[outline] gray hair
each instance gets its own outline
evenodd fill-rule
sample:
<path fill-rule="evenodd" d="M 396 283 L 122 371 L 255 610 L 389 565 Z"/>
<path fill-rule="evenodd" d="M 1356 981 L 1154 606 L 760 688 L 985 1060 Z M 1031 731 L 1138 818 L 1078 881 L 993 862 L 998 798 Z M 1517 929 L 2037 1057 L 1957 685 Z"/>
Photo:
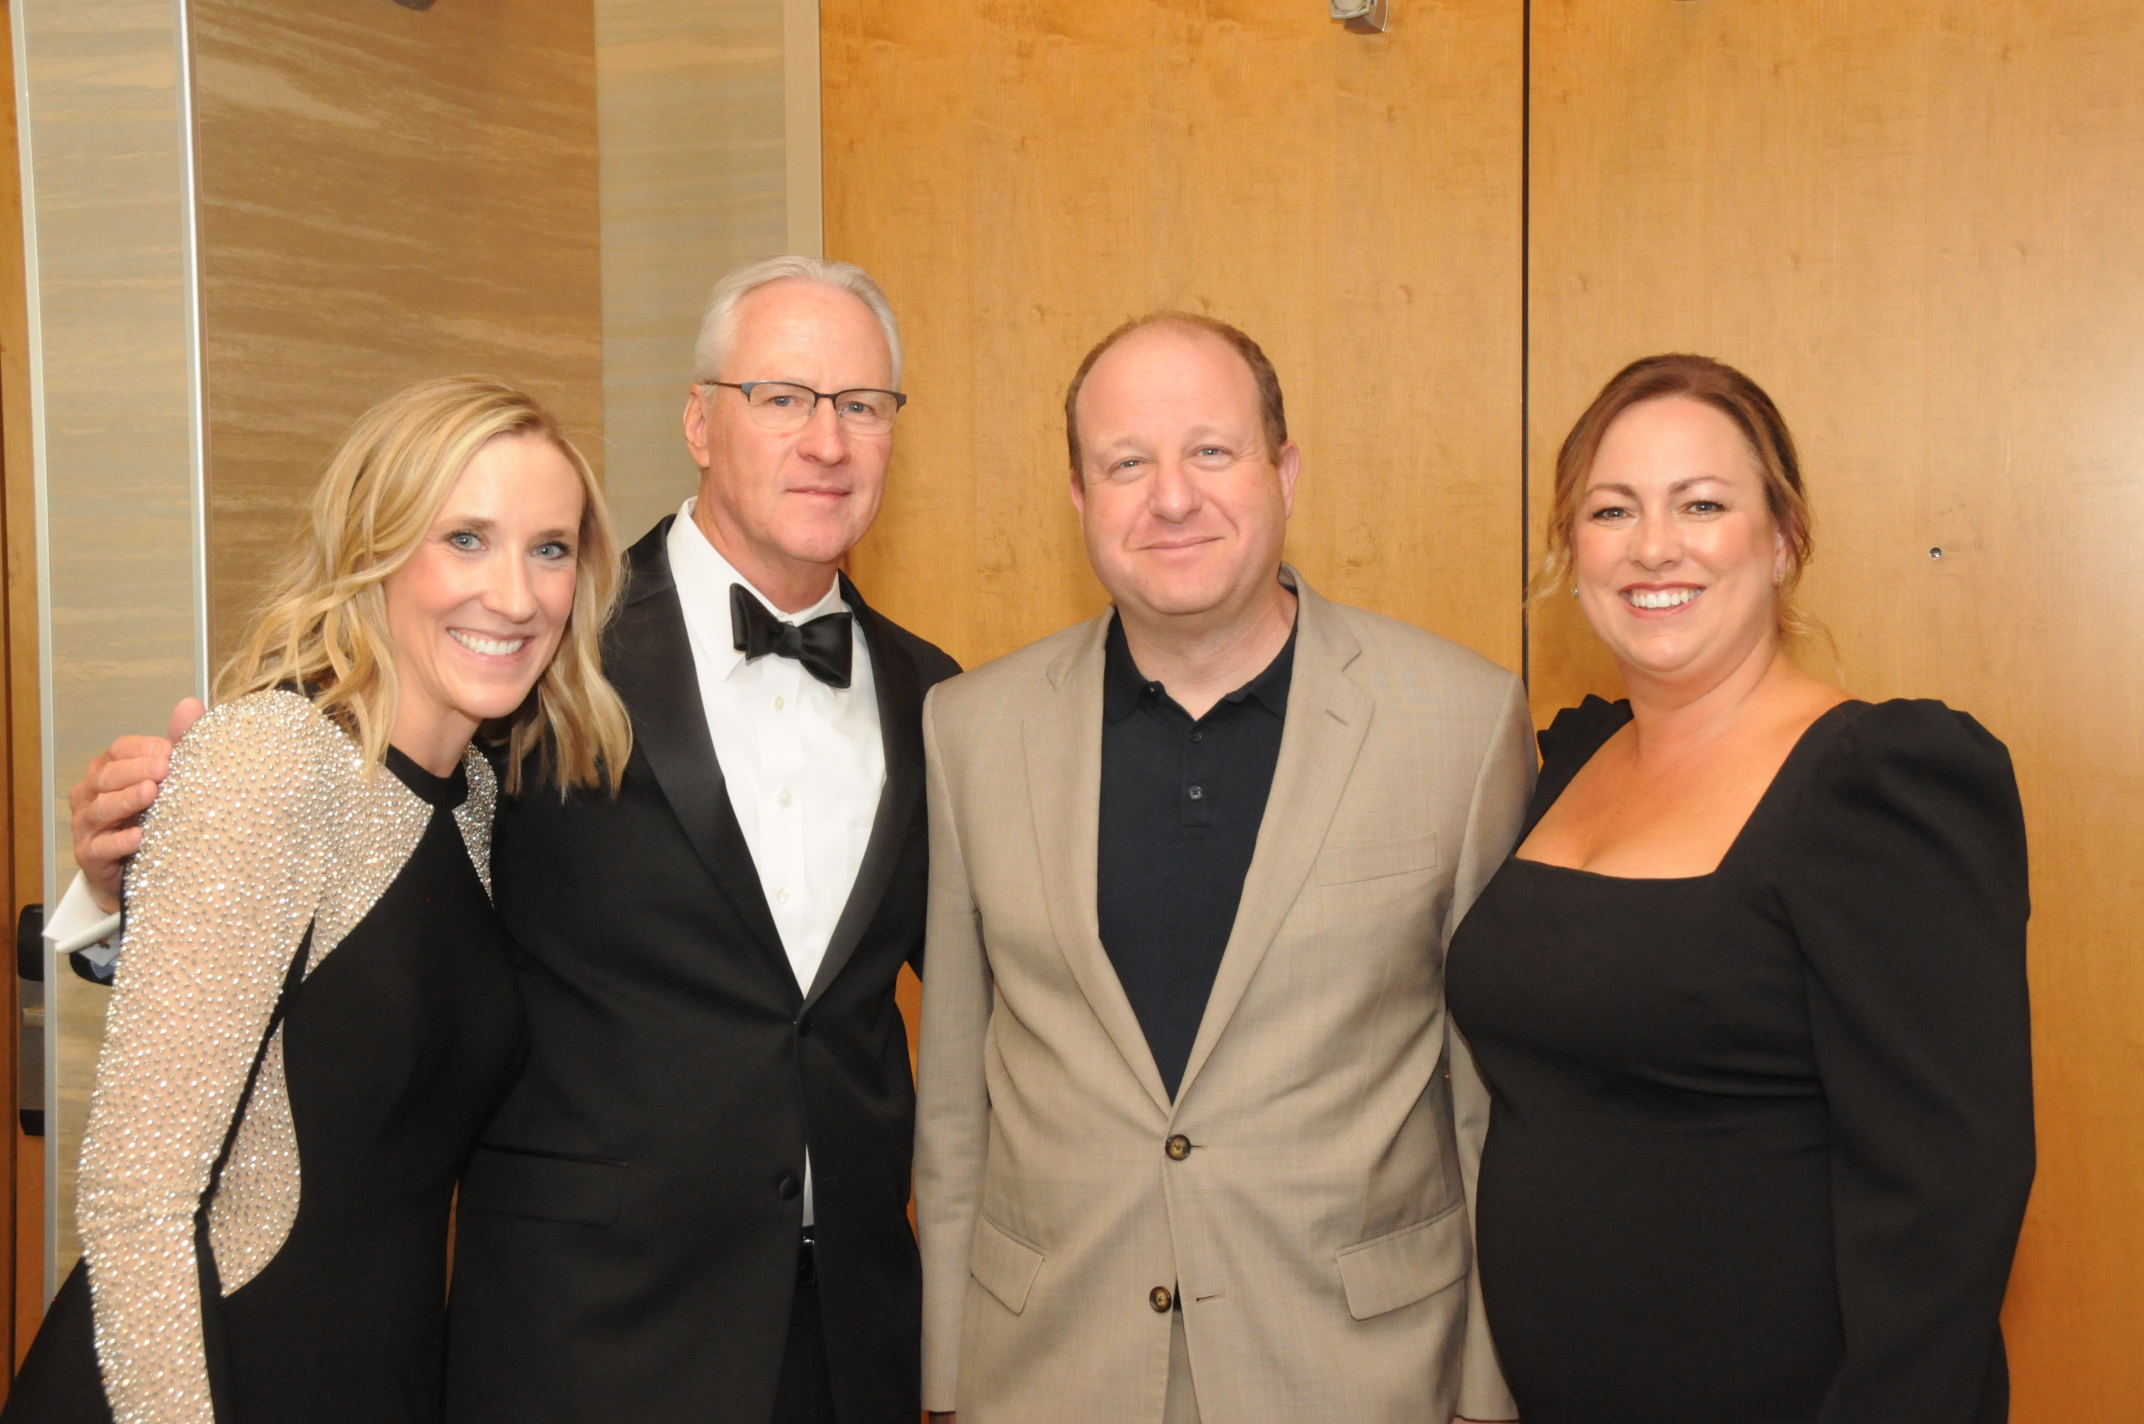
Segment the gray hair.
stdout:
<path fill-rule="evenodd" d="M 873 278 L 857 265 L 800 255 L 784 255 L 753 262 L 731 271 L 718 282 L 709 297 L 695 344 L 694 380 L 711 381 L 718 377 L 734 343 L 737 309 L 747 296 L 762 287 L 784 280 L 806 280 L 838 288 L 857 297 L 878 321 L 891 355 L 891 380 L 898 389 L 902 367 L 902 348 L 896 319 L 885 294 Z"/>

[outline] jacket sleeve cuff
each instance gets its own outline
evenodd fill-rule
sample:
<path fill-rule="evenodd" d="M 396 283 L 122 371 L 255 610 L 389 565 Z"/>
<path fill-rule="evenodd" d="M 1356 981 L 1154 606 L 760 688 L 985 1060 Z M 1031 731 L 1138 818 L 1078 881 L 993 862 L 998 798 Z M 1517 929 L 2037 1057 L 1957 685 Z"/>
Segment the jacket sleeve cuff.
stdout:
<path fill-rule="evenodd" d="M 1478 1383 L 1471 1380 L 1463 1383 L 1458 1413 L 1461 1418 L 1474 1421 L 1517 1421 L 1521 1418 L 1517 1405 L 1500 1379 Z"/>
<path fill-rule="evenodd" d="M 1521 1419 L 1520 1411 L 1506 1383 L 1487 1328 L 1479 1284 L 1479 1275 L 1469 1277 L 1470 1314 L 1465 1336 L 1457 1413 L 1461 1418 L 1477 1421 L 1507 1421 Z"/>

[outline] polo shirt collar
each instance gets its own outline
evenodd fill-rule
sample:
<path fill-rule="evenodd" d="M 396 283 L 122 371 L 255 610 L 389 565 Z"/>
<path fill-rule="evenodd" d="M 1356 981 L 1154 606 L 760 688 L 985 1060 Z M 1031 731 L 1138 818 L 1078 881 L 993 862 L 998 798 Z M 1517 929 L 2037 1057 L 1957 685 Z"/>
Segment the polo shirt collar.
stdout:
<path fill-rule="evenodd" d="M 1119 615 L 1113 612 L 1105 646 L 1104 715 L 1109 723 L 1121 722 L 1137 710 L 1142 695 L 1151 692 L 1158 696 L 1167 696 L 1163 685 L 1145 678 L 1131 655 Z M 1224 703 L 1240 703 L 1253 699 L 1275 716 L 1285 718 L 1299 619 L 1299 615 L 1283 648 L 1256 677 L 1221 699 Z"/>

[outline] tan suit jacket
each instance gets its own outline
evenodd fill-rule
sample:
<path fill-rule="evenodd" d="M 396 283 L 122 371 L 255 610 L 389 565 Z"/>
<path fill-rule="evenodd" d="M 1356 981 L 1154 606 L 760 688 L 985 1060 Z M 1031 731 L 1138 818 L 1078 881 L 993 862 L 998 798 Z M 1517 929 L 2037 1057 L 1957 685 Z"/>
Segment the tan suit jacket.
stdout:
<path fill-rule="evenodd" d="M 1394 620 L 1323 601 L 1287 569 L 1300 594 L 1297 647 L 1278 767 L 1236 919 L 1175 1103 L 1170 1100 L 1097 931 L 1097 850 L 1106 614 L 935 688 L 925 708 L 931 855 L 915 1182 L 924 1273 L 924 1404 L 973 1424 L 1159 1424 L 1168 1374 L 1172 1321 L 1152 1293 L 1178 1291 L 1203 1423 L 1446 1424 L 1450 1417 L 1513 1418 L 1472 1279 L 1471 1199 L 1488 1104 L 1468 1053 L 1446 1023 L 1442 951 L 1454 926 L 1511 847 L 1534 776 L 1531 724 L 1519 681 L 1471 652 Z"/>

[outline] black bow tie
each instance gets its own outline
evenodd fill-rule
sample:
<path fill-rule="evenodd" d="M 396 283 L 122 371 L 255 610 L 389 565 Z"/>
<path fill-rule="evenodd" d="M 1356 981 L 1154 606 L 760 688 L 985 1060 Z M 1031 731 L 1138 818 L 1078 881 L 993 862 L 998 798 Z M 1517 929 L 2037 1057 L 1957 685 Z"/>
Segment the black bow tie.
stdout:
<path fill-rule="evenodd" d="M 813 677 L 834 688 L 850 687 L 853 646 L 852 615 L 846 611 L 824 615 L 798 626 L 778 618 L 741 584 L 733 584 L 730 597 L 735 648 L 744 653 L 748 662 L 770 654 L 796 659 Z"/>

